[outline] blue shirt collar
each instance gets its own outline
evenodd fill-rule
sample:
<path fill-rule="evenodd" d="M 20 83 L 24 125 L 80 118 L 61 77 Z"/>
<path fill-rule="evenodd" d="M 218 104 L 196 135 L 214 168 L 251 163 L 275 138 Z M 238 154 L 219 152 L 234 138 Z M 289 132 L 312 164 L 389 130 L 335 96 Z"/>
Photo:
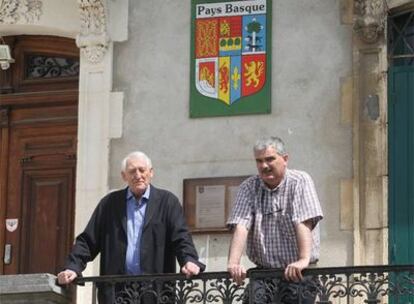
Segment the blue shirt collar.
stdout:
<path fill-rule="evenodd" d="M 144 202 L 149 200 L 150 192 L 150 184 L 146 189 L 140 200 L 144 199 Z M 128 186 L 127 191 L 127 200 L 128 202 L 131 198 L 135 198 L 133 193 L 132 192 Z"/>

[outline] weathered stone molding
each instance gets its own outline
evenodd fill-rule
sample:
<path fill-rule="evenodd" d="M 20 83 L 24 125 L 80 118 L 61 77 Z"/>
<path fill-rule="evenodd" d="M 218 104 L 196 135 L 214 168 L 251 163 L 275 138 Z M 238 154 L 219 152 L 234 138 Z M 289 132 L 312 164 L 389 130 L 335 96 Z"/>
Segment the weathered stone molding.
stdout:
<path fill-rule="evenodd" d="M 364 42 L 369 43 L 373 43 L 377 42 L 380 36 L 384 31 L 387 14 L 387 9 L 386 5 L 383 0 L 354 0 L 354 10 L 355 16 L 354 29 L 359 36 Z"/>
<path fill-rule="evenodd" d="M 81 49 L 82 54 L 92 63 L 97 63 L 102 60 L 108 48 L 109 40 L 107 32 L 105 0 L 78 0 L 80 11 L 80 16 L 81 26 L 80 33 L 76 39 L 77 46 Z"/>
<path fill-rule="evenodd" d="M 8 275 L 0 276 L 0 302 L 3 304 L 42 304 L 46 303 L 53 304 L 67 304 L 72 303 L 67 289 L 56 285 L 56 276 L 45 273 L 40 273 L 38 274 L 30 274 Z"/>
<path fill-rule="evenodd" d="M 7 24 L 14 24 L 18 22 L 23 18 L 25 19 L 27 23 L 32 23 L 36 20 L 39 20 L 40 16 L 42 13 L 42 0 L 23 0 L 19 1 L 13 0 L 0 0 L 0 23 Z"/>

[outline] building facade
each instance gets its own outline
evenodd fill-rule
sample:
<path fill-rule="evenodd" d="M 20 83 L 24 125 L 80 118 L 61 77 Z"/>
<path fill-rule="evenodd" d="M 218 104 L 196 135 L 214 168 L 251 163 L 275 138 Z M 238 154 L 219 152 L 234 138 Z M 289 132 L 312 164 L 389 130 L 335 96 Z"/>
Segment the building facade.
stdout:
<path fill-rule="evenodd" d="M 52 99 L 63 91 L 75 90 L 77 98 L 75 161 L 76 169 L 69 179 L 74 181 L 74 203 L 67 216 L 70 238 L 82 231 L 99 199 L 111 189 L 123 187 L 120 177 L 120 162 L 128 152 L 139 149 L 146 152 L 152 159 L 155 172 L 154 184 L 170 190 L 183 200 L 183 183 L 185 179 L 252 175 L 256 171 L 251 148 L 257 138 L 266 135 L 278 135 L 285 140 L 290 155 L 289 166 L 309 172 L 314 179 L 325 215 L 321 228 L 322 246 L 320 266 L 366 265 L 396 263 L 413 263 L 413 252 L 403 248 L 404 253 L 400 254 L 400 244 L 414 238 L 406 233 L 412 222 L 414 211 L 410 206 L 410 190 L 398 188 L 402 180 L 412 181 L 409 156 L 401 166 L 408 169 L 403 177 L 400 173 L 400 155 L 409 155 L 410 145 L 404 146 L 405 138 L 398 135 L 412 126 L 398 124 L 401 113 L 409 113 L 408 109 L 390 108 L 391 103 L 401 90 L 412 97 L 414 83 L 403 79 L 412 79 L 412 58 L 414 22 L 411 16 L 414 9 L 413 0 L 301 0 L 272 2 L 272 50 L 271 91 L 272 101 L 270 114 L 197 118 L 189 117 L 191 1 L 157 0 L 152 1 L 100 0 L 59 1 L 51 0 L 23 1 L 3 0 L 0 15 L 0 34 L 5 41 L 44 38 L 46 53 L 48 43 L 60 45 L 75 43 L 79 51 L 79 80 L 77 88 L 58 87 L 45 95 Z M 0 232 L 0 249 L 9 243 L 12 248 L 24 248 L 22 242 L 30 243 L 30 238 L 22 234 L 30 207 L 14 208 L 9 207 L 26 201 L 24 195 L 11 194 L 11 178 L 14 166 L 8 161 L 15 152 L 10 150 L 17 106 L 32 89 L 13 88 L 17 81 L 9 81 L 2 70 L 1 84 L 4 90 L 0 100 L 2 134 L 1 145 L 0 222 L 18 218 L 17 230 L 3 228 Z M 230 235 L 226 233 L 193 234 L 198 251 L 209 271 L 225 270 Z M 19 273 L 22 268 L 19 251 L 12 251 L 12 263 L 0 263 L 2 273 Z M 85 272 L 85 276 L 98 274 L 98 262 L 91 264 Z M 389 44 L 391 32 L 402 34 L 395 36 L 390 50 Z M 55 97 L 65 105 L 69 97 Z M 408 47 L 400 46 L 399 41 L 407 41 Z M 7 84 L 12 84 L 7 92 L 4 88 Z M 57 48 L 56 53 L 63 55 L 63 51 Z M 390 96 L 390 82 L 394 84 Z M 86 298 L 80 291 L 79 299 Z M 394 196 L 405 192 L 407 196 Z M 14 160 L 23 164 L 22 158 Z M 407 55 L 401 59 L 398 54 Z"/>

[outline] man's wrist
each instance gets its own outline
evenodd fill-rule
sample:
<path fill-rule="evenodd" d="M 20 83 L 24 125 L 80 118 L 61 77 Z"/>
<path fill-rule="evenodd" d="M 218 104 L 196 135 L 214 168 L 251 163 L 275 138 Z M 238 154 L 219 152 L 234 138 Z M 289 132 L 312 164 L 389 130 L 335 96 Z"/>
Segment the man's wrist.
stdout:
<path fill-rule="evenodd" d="M 304 258 L 299 258 L 298 262 L 303 263 L 305 266 L 306 268 L 310 263 L 310 258 L 308 257 L 302 257 Z"/>
<path fill-rule="evenodd" d="M 228 267 L 235 266 L 236 266 L 240 265 L 240 261 L 235 261 L 229 260 L 227 264 Z"/>

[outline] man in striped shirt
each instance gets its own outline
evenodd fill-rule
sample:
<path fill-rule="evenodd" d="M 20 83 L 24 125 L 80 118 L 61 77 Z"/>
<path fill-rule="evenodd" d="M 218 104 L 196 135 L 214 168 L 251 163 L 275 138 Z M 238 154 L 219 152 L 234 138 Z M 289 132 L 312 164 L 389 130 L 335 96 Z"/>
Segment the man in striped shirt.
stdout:
<path fill-rule="evenodd" d="M 323 216 L 321 208 L 312 179 L 306 172 L 288 169 L 288 158 L 283 141 L 277 137 L 270 137 L 256 141 L 254 152 L 258 174 L 247 179 L 241 184 L 235 200 L 232 212 L 227 224 L 233 228 L 233 237 L 231 242 L 228 260 L 228 270 L 235 281 L 240 285 L 246 276 L 246 269 L 240 262 L 244 248 L 247 242 L 247 254 L 250 260 L 260 268 L 284 268 L 285 285 L 294 285 L 303 279 L 302 270 L 318 261 L 319 255 L 319 222 Z M 298 303 L 296 299 L 285 299 L 285 303 Z M 305 298 L 300 303 L 313 303 L 313 299 L 307 302 Z"/>

